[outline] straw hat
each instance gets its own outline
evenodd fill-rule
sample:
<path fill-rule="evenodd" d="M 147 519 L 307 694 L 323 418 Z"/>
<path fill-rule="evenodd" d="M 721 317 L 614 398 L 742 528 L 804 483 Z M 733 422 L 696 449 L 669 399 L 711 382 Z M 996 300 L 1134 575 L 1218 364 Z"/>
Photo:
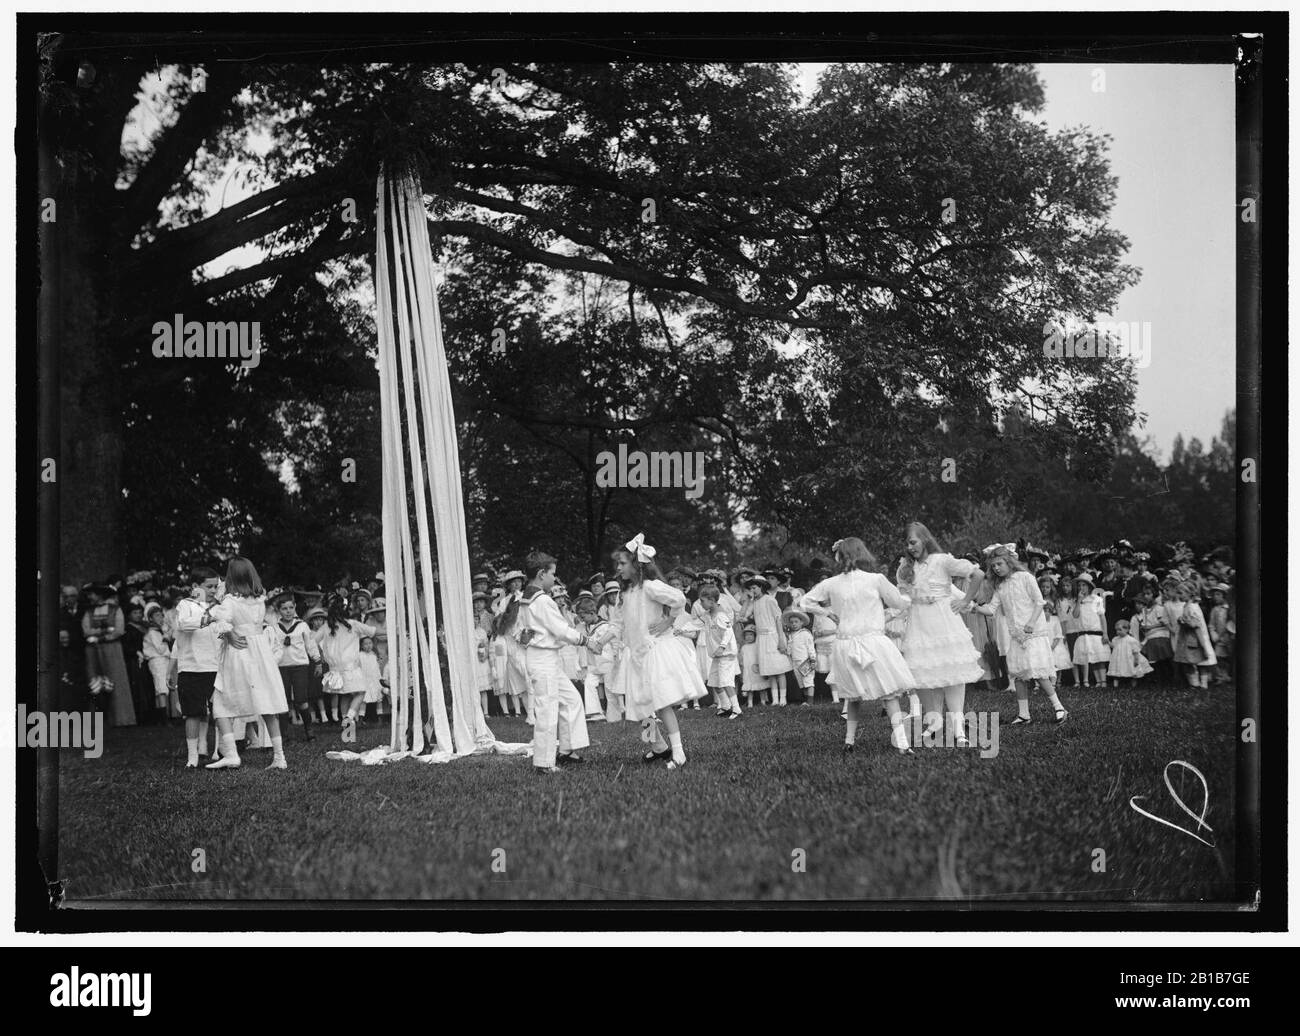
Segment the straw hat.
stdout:
<path fill-rule="evenodd" d="M 783 625 L 789 618 L 798 618 L 807 626 L 811 625 L 811 620 L 809 614 L 802 609 L 791 605 L 782 611 L 782 619 Z"/>
<path fill-rule="evenodd" d="M 304 616 L 304 621 L 309 621 L 316 617 L 327 618 L 328 614 L 325 609 L 319 606 L 316 606 L 309 609 Z"/>

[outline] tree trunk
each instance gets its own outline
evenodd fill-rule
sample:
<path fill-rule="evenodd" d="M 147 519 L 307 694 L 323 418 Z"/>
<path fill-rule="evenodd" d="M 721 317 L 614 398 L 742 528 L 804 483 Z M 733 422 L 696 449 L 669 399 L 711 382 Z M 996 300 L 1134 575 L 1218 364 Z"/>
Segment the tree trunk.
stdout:
<path fill-rule="evenodd" d="M 120 384 L 120 357 L 105 329 L 118 326 L 117 310 L 129 303 L 115 298 L 112 275 L 121 249 L 128 246 L 114 235 L 115 196 L 123 121 L 132 108 L 140 74 L 130 66 L 117 68 L 105 62 L 88 83 L 51 75 L 43 85 L 51 116 L 41 125 L 56 159 L 58 173 L 52 196 L 55 206 L 54 247 L 41 255 L 42 284 L 51 286 L 59 302 L 54 329 L 41 328 L 58 343 L 60 374 L 60 449 L 56 467 L 60 490 L 61 581 L 80 583 L 119 572 L 124 564 L 121 549 L 123 423 Z M 137 347 L 149 349 L 149 340 L 142 338 Z"/>

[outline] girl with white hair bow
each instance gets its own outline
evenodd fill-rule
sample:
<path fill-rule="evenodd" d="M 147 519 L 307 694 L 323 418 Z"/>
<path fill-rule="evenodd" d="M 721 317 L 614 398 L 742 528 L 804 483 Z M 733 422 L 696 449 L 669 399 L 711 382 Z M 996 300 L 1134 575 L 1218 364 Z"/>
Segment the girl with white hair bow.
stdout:
<path fill-rule="evenodd" d="M 674 706 L 695 701 L 708 694 L 691 648 L 673 633 L 674 619 L 686 608 L 686 596 L 665 582 L 654 560 L 655 550 L 640 533 L 611 556 L 623 587 L 621 606 L 610 618 L 607 636 L 622 641 L 621 655 L 613 676 L 612 692 L 624 696 L 627 719 L 646 721 L 651 746 L 642 759 L 649 764 L 667 758 L 669 770 L 679 769 L 687 763 Z"/>

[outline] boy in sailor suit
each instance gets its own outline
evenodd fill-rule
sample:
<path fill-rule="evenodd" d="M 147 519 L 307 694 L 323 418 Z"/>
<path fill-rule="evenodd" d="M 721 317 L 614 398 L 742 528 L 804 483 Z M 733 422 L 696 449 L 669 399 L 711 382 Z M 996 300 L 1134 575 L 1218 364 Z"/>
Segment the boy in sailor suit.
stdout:
<path fill-rule="evenodd" d="M 280 617 L 272 631 L 281 647 L 278 665 L 283 684 L 292 707 L 297 710 L 302 719 L 305 741 L 314 740 L 311 730 L 311 667 L 320 668 L 321 652 L 308 625 L 297 617 L 295 596 L 290 590 L 273 594 L 270 603 Z"/>
<path fill-rule="evenodd" d="M 518 611 L 512 624 L 507 612 L 506 634 L 515 637 L 519 644 L 529 681 L 534 723 L 533 764 L 538 773 L 557 772 L 557 765 L 583 762 L 576 750 L 589 746 L 584 704 L 572 681 L 564 676 L 560 662 L 560 648 L 565 645 L 586 645 L 587 634 L 569 625 L 549 592 L 556 580 L 555 571 L 556 559 L 540 551 L 528 556 L 526 567 L 531 578 L 518 601 Z"/>

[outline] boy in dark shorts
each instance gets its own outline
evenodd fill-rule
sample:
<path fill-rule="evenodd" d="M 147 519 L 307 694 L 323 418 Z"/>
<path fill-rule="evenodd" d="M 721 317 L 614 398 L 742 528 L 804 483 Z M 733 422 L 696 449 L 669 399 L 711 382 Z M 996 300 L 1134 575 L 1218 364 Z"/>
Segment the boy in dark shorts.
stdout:
<path fill-rule="evenodd" d="M 314 740 L 311 730 L 312 670 L 320 670 L 321 652 L 306 622 L 298 619 L 296 602 L 292 590 L 274 593 L 271 603 L 280 616 L 274 633 L 281 640 L 282 651 L 278 664 L 279 670 L 290 707 L 297 710 L 303 721 L 305 741 Z"/>
<path fill-rule="evenodd" d="M 218 626 L 211 622 L 207 614 L 219 582 L 217 573 L 210 568 L 198 567 L 191 574 L 191 596 L 178 602 L 176 616 L 176 632 L 173 654 L 177 670 L 177 687 L 182 715 L 185 719 L 185 732 L 187 748 L 187 768 L 198 768 L 200 755 L 206 756 L 209 707 L 218 666 L 220 644 Z"/>

